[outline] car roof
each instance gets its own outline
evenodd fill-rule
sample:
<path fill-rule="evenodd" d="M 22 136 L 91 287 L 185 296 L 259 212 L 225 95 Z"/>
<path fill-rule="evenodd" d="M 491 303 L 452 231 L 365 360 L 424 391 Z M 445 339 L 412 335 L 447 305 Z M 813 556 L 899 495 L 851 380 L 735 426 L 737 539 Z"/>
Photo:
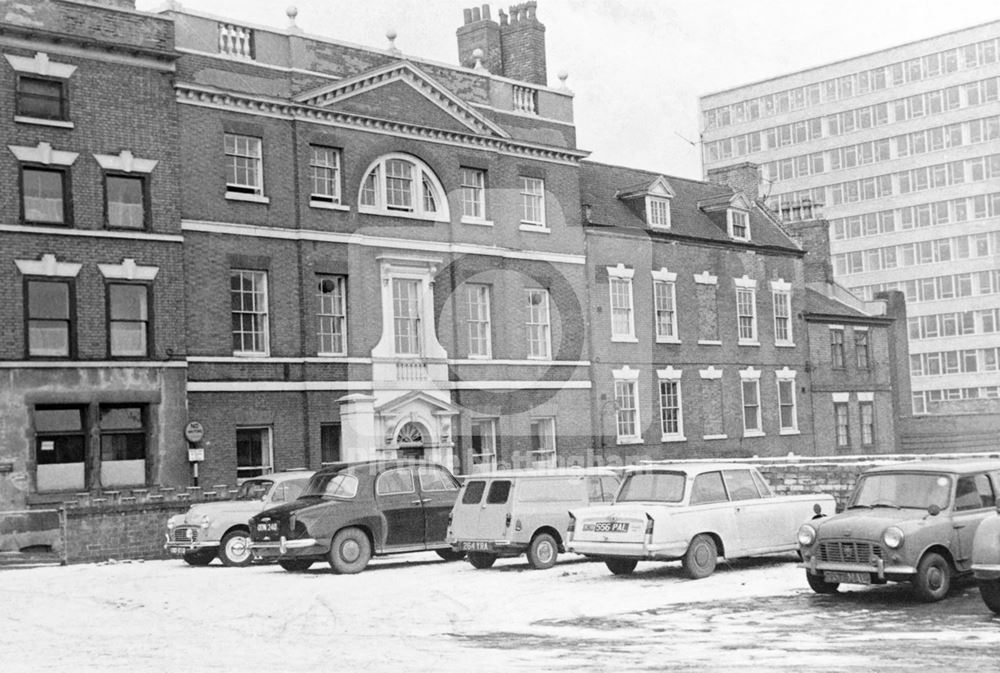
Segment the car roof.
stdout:
<path fill-rule="evenodd" d="M 386 459 L 366 461 L 333 463 L 326 465 L 316 472 L 326 474 L 344 472 L 349 472 L 355 474 L 368 471 L 372 474 L 397 467 L 415 466 L 422 467 L 435 467 L 447 470 L 447 468 L 437 463 L 418 459 Z"/>
<path fill-rule="evenodd" d="M 310 478 L 315 472 L 314 470 L 298 469 L 272 473 L 249 478 L 245 481 L 256 480 L 284 481 L 287 480 L 301 478 Z"/>
<path fill-rule="evenodd" d="M 912 472 L 933 472 L 958 473 L 992 471 L 1000 469 L 1000 459 L 958 459 L 952 460 L 940 459 L 932 460 L 917 460 L 878 466 L 866 470 L 864 474 L 905 471 Z"/>
<path fill-rule="evenodd" d="M 517 479 L 532 478 L 563 477 L 604 476 L 618 477 L 618 475 L 614 470 L 607 468 L 591 467 L 587 468 L 581 467 L 571 467 L 569 468 L 553 468 L 513 470 L 498 470 L 467 475 L 463 475 L 464 481 L 501 478 Z"/>
<path fill-rule="evenodd" d="M 757 467 L 746 463 L 724 462 L 711 462 L 669 463 L 650 462 L 639 466 L 633 466 L 626 469 L 625 474 L 648 472 L 682 472 L 693 475 L 722 470 L 741 469 L 745 470 Z"/>

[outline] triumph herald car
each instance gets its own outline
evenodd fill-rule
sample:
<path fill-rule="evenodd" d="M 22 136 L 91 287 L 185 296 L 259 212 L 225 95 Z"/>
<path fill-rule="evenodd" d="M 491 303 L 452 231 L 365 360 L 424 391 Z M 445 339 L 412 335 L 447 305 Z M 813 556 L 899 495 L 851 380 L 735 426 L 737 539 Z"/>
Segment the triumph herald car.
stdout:
<path fill-rule="evenodd" d="M 170 554 L 181 555 L 189 565 L 208 565 L 217 555 L 226 566 L 248 566 L 252 560 L 249 548 L 249 518 L 262 510 L 281 503 L 295 500 L 313 475 L 312 471 L 297 470 L 277 473 L 245 480 L 239 487 L 234 500 L 200 503 L 192 506 L 187 513 L 171 516 L 167 523 L 167 538 L 165 547 Z"/>
<path fill-rule="evenodd" d="M 835 512 L 835 498 L 826 494 L 775 495 L 755 467 L 736 463 L 685 463 L 681 464 L 661 464 L 627 470 L 620 488 L 612 505 L 588 507 L 571 511 L 566 545 L 568 550 L 605 562 L 612 574 L 621 575 L 632 573 L 639 561 L 681 559 L 683 570 L 692 580 L 712 574 L 720 556 L 730 559 L 794 551 L 796 547 L 796 532 L 800 524 L 816 515 Z"/>
<path fill-rule="evenodd" d="M 250 521 L 252 553 L 257 560 L 276 560 L 287 571 L 306 571 L 315 561 L 326 560 L 337 574 L 361 573 L 373 555 L 432 550 L 446 560 L 460 559 L 463 555 L 453 552 L 446 540 L 448 520 L 459 489 L 459 482 L 446 468 L 430 462 L 415 460 L 389 460 L 358 463 L 340 463 L 321 468 L 312 478 L 298 500 L 260 513 Z"/>
<path fill-rule="evenodd" d="M 1000 480 L 1000 460 L 942 460 L 909 462 L 872 468 L 861 475 L 843 513 L 832 517 L 804 524 L 797 535 L 808 585 L 817 593 L 834 593 L 841 584 L 869 585 L 909 581 L 920 599 L 929 602 L 941 600 L 947 595 L 953 578 L 972 569 L 973 539 L 981 522 L 994 512 Z"/>

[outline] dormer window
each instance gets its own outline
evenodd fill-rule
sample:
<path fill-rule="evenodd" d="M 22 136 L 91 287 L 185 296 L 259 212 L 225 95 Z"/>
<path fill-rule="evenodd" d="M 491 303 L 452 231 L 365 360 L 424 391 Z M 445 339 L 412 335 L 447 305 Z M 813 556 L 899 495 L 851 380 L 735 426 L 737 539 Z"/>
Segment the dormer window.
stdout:
<path fill-rule="evenodd" d="M 750 241 L 749 214 L 745 211 L 730 209 L 727 212 L 727 217 L 729 230 L 729 234 L 733 239 L 745 241 Z"/>
<path fill-rule="evenodd" d="M 666 198 L 653 196 L 646 196 L 647 221 L 650 227 L 659 228 L 669 228 L 671 225 L 670 201 Z"/>
<path fill-rule="evenodd" d="M 359 212 L 441 221 L 449 221 L 448 208 L 441 185 L 430 168 L 414 157 L 400 154 L 383 156 L 371 165 L 362 184 L 359 202 Z"/>
<path fill-rule="evenodd" d="M 638 184 L 618 191 L 616 197 L 629 204 L 637 215 L 641 215 L 643 206 L 645 211 L 645 222 L 650 229 L 669 229 L 671 225 L 670 199 L 674 197 L 675 192 L 665 177 L 661 175 L 651 181 Z"/>

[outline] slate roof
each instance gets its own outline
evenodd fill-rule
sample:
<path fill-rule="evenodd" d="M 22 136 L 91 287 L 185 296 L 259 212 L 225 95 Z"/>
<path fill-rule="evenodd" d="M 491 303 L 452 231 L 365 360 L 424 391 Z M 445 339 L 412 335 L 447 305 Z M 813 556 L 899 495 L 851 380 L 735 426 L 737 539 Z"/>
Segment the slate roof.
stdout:
<path fill-rule="evenodd" d="M 841 316 L 846 318 L 869 319 L 874 316 L 849 306 L 812 288 L 806 288 L 806 313 L 827 316 Z"/>
<path fill-rule="evenodd" d="M 713 183 L 663 175 L 676 193 L 670 201 L 671 227 L 664 234 L 721 242 L 750 248 L 774 247 L 801 252 L 801 247 L 788 236 L 776 221 L 757 204 L 750 212 L 751 242 L 734 241 L 727 235 L 725 211 L 706 213 L 697 206 L 699 202 L 736 195 L 731 188 Z M 583 160 L 580 164 L 581 202 L 590 206 L 590 221 L 592 225 L 618 227 L 651 231 L 645 224 L 643 199 L 626 200 L 618 198 L 616 194 L 632 192 L 644 185 L 648 185 L 663 174 Z"/>

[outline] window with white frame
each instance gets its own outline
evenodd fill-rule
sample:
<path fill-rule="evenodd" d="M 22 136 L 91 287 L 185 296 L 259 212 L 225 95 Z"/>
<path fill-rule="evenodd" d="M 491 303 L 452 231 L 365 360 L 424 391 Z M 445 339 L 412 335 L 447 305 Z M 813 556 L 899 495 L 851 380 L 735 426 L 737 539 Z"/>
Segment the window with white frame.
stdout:
<path fill-rule="evenodd" d="M 149 286 L 144 284 L 128 283 L 109 283 L 107 287 L 108 299 L 108 331 L 109 351 L 110 357 L 148 357 L 150 336 Z"/>
<path fill-rule="evenodd" d="M 779 345 L 791 345 L 793 341 L 791 314 L 791 284 L 780 280 L 771 282 L 774 317 L 774 331 L 775 343 Z"/>
<path fill-rule="evenodd" d="M 549 294 L 547 290 L 541 289 L 527 289 L 526 293 L 528 313 L 527 325 L 528 357 L 532 359 L 549 359 L 551 355 L 551 333 L 549 307 Z"/>
<path fill-rule="evenodd" d="M 532 459 L 535 464 L 541 464 L 554 467 L 556 463 L 556 447 L 555 418 L 531 418 L 530 423 L 531 449 Z"/>
<path fill-rule="evenodd" d="M 269 351 L 268 326 L 267 273 L 263 271 L 243 270 L 233 269 L 231 273 L 231 309 L 233 352 L 237 355 L 267 355 Z"/>
<path fill-rule="evenodd" d="M 496 468 L 496 419 L 473 419 L 471 425 L 472 473 L 490 471 Z"/>
<path fill-rule="evenodd" d="M 727 212 L 727 220 L 729 228 L 729 233 L 732 238 L 737 240 L 750 241 L 749 213 L 741 210 L 729 209 Z"/>
<path fill-rule="evenodd" d="M 447 202 L 441 184 L 432 170 L 424 163 L 415 157 L 403 154 L 390 154 L 377 159 L 368 169 L 362 182 L 359 200 L 359 211 L 369 213 L 445 221 L 449 219 Z"/>
<path fill-rule="evenodd" d="M 741 381 L 743 416 L 744 436 L 756 436 L 763 435 L 761 416 L 761 406 L 759 385 L 760 377 L 760 371 L 749 368 L 740 371 Z"/>
<path fill-rule="evenodd" d="M 398 355 L 421 355 L 420 327 L 421 313 L 420 295 L 421 291 L 421 281 L 416 279 L 398 278 L 392 278 L 392 292 L 395 352 Z"/>
<path fill-rule="evenodd" d="M 633 269 L 629 269 L 620 264 L 616 267 L 608 267 L 611 315 L 612 341 L 635 341 L 632 285 Z"/>
<path fill-rule="evenodd" d="M 520 175 L 519 179 L 522 210 L 521 224 L 542 228 L 546 228 L 544 189 L 544 180 Z"/>
<path fill-rule="evenodd" d="M 779 415 L 779 434 L 794 434 L 798 432 L 797 421 L 797 412 L 795 382 L 795 372 L 785 368 L 776 373 L 777 379 Z"/>
<path fill-rule="evenodd" d="M 665 370 L 658 370 L 660 419 L 661 431 L 661 441 L 675 441 L 684 439 L 681 385 L 681 371 L 669 367 Z"/>
<path fill-rule="evenodd" d="M 471 284 L 466 287 L 468 314 L 467 322 L 468 330 L 468 353 L 470 357 L 487 358 L 492 357 L 491 346 L 491 320 L 490 297 L 490 286 L 483 284 Z"/>
<path fill-rule="evenodd" d="M 756 281 L 745 278 L 736 280 L 736 296 L 738 327 L 738 344 L 756 345 L 758 341 L 756 306 Z"/>
<path fill-rule="evenodd" d="M 346 355 L 346 280 L 345 276 L 329 275 L 317 275 L 317 282 L 318 355 Z"/>
<path fill-rule="evenodd" d="M 873 446 L 875 439 L 875 426 L 874 405 L 872 401 L 859 401 L 861 439 L 862 445 L 868 447 Z"/>
<path fill-rule="evenodd" d="M 461 192 L 463 211 L 463 219 L 485 221 L 485 193 L 486 171 L 480 169 L 463 167 L 461 171 Z"/>
<path fill-rule="evenodd" d="M 262 143 L 260 138 L 251 136 L 226 133 L 224 139 L 226 166 L 226 189 L 227 195 L 238 195 L 263 197 L 262 153 Z"/>
<path fill-rule="evenodd" d="M 29 357 L 56 358 L 70 357 L 74 353 L 75 333 L 74 294 L 74 281 L 70 278 L 28 278 L 26 282 L 26 304 L 25 311 L 28 352 Z"/>
<path fill-rule="evenodd" d="M 236 436 L 237 479 L 243 479 L 265 475 L 273 472 L 273 454 L 270 427 L 256 427 L 254 428 L 237 428 Z"/>
<path fill-rule="evenodd" d="M 671 224 L 670 200 L 666 198 L 651 196 L 647 196 L 646 200 L 647 214 L 647 221 L 650 226 L 656 228 L 669 228 Z"/>
<path fill-rule="evenodd" d="M 311 146 L 310 169 L 311 189 L 310 200 L 322 204 L 341 204 L 341 154 L 339 149 L 321 146 Z"/>
<path fill-rule="evenodd" d="M 669 272 L 665 269 L 653 272 L 653 294 L 655 329 L 655 335 L 657 342 L 675 342 L 679 340 L 676 305 L 676 273 Z"/>
<path fill-rule="evenodd" d="M 16 74 L 15 89 L 14 119 L 18 122 L 34 123 L 72 129 L 73 125 L 69 120 L 69 80 L 77 68 L 76 66 L 51 60 L 48 54 L 43 52 L 36 52 L 32 57 L 4 53 L 4 57 Z"/>
<path fill-rule="evenodd" d="M 839 450 L 850 450 L 850 432 L 849 427 L 848 404 L 845 402 L 834 402 L 835 435 L 836 447 Z"/>
<path fill-rule="evenodd" d="M 640 418 L 638 396 L 638 370 L 633 370 L 626 366 L 621 370 L 613 370 L 616 418 L 616 432 L 618 444 L 638 443 L 642 441 L 640 426 Z"/>

